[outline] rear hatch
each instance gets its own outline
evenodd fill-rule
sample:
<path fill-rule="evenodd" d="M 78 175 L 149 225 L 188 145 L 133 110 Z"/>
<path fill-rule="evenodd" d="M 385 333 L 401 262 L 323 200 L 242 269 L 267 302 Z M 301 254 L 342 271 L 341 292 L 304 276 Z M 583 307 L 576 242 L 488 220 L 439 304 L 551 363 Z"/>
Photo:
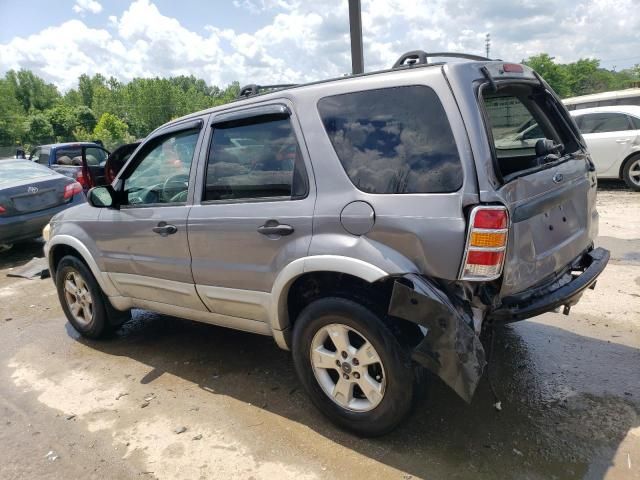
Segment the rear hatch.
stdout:
<path fill-rule="evenodd" d="M 493 156 L 493 166 L 499 185 L 486 199 L 497 196 L 509 211 L 511 222 L 503 272 L 503 278 L 500 296 L 503 297 L 524 291 L 530 287 L 551 280 L 560 273 L 565 271 L 578 256 L 590 247 L 597 232 L 596 191 L 596 179 L 594 169 L 577 129 L 559 99 L 535 77 L 527 80 L 514 79 L 488 82 L 481 86 L 478 97 L 483 114 Z"/>
<path fill-rule="evenodd" d="M 11 182 L 6 181 L 0 182 L 0 204 L 4 210 L 2 217 L 8 217 L 26 214 L 56 207 L 65 203 L 69 202 L 72 198 L 64 198 L 64 191 L 66 185 L 73 183 L 72 180 L 59 176 L 52 172 L 50 176 L 42 175 L 36 177 L 15 179 Z"/>

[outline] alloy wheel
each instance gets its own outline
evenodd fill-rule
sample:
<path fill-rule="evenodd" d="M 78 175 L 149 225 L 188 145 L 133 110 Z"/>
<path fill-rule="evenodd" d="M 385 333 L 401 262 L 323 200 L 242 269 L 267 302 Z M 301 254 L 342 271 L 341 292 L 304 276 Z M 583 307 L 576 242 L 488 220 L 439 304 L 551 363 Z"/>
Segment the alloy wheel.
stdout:
<path fill-rule="evenodd" d="M 76 322 L 81 326 L 87 326 L 91 321 L 93 317 L 93 299 L 86 283 L 80 274 L 76 270 L 71 270 L 66 275 L 63 286 L 65 299 L 70 312 Z"/>
<path fill-rule="evenodd" d="M 316 379 L 324 392 L 330 399 L 341 407 L 355 412 L 367 412 L 378 406 L 384 397 L 387 381 L 381 358 L 371 343 L 359 332 L 353 328 L 343 324 L 330 324 L 324 326 L 315 334 L 311 343 L 310 354 L 311 365 Z"/>

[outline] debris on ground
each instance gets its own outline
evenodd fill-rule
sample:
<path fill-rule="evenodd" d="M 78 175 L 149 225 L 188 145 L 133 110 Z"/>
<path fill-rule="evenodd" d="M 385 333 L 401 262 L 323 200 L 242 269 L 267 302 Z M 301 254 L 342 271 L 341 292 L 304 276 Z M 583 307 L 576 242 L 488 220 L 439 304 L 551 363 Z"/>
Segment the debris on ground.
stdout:
<path fill-rule="evenodd" d="M 519 456 L 523 456 L 523 453 L 517 449 L 515 448 L 513 448 L 513 452 L 517 455 Z"/>
<path fill-rule="evenodd" d="M 502 410 L 501 401 L 497 401 L 497 402 L 493 404 L 495 410 L 500 411 Z"/>
<path fill-rule="evenodd" d="M 57 460 L 60 458 L 59 455 L 55 454 L 55 452 L 53 451 L 49 451 L 45 456 L 45 458 L 52 462 Z"/>
<path fill-rule="evenodd" d="M 39 257 L 33 257 L 28 263 L 18 268 L 7 273 L 7 277 L 18 277 L 31 280 L 37 278 L 44 279 L 49 277 L 48 262 L 45 257 L 37 258 Z"/>
<path fill-rule="evenodd" d="M 150 402 L 146 401 L 141 404 L 140 408 L 145 408 L 149 406 Z"/>
<path fill-rule="evenodd" d="M 72 419 L 76 418 L 76 414 L 71 414 L 66 417 L 66 420 L 74 420 Z"/>
<path fill-rule="evenodd" d="M 174 431 L 175 434 L 181 434 L 187 431 L 187 428 L 184 426 L 183 426 L 176 428 Z"/>
<path fill-rule="evenodd" d="M 115 398 L 115 400 L 118 400 L 123 397 L 128 395 L 128 393 L 119 393 Z"/>
<path fill-rule="evenodd" d="M 197 441 L 202 439 L 204 437 L 200 434 L 197 435 L 193 437 L 192 436 L 192 440 Z"/>

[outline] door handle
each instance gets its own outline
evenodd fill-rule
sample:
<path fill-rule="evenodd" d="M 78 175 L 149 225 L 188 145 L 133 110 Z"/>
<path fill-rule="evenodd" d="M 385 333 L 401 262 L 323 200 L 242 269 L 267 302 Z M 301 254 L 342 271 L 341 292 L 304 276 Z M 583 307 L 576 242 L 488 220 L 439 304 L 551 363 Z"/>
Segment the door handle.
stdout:
<path fill-rule="evenodd" d="M 153 227 L 153 232 L 165 237 L 169 235 L 174 234 L 178 231 L 178 229 L 175 225 L 167 224 L 166 222 L 162 221 L 161 220 L 156 227 Z"/>
<path fill-rule="evenodd" d="M 294 228 L 292 226 L 284 224 L 280 224 L 276 221 L 270 220 L 261 226 L 257 228 L 258 233 L 268 236 L 284 236 L 289 235 L 294 232 Z"/>

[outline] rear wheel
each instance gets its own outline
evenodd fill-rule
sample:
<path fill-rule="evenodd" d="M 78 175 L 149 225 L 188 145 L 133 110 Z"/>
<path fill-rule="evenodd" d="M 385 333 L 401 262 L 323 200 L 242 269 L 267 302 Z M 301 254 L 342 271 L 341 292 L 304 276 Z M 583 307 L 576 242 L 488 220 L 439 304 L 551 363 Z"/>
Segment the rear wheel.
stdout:
<path fill-rule="evenodd" d="M 623 169 L 623 179 L 629 188 L 636 191 L 640 191 L 640 156 L 636 156 L 627 160 Z"/>
<path fill-rule="evenodd" d="M 113 328 L 126 321 L 127 313 L 115 311 L 108 302 L 93 275 L 86 265 L 75 256 L 65 256 L 59 262 L 56 271 L 56 286 L 60 302 L 67 319 L 76 330 L 86 338 L 96 339 L 106 336 Z"/>
<path fill-rule="evenodd" d="M 414 377 L 414 368 L 407 349 L 402 346 L 375 313 L 359 304 L 347 299 L 330 297 L 314 301 L 303 310 L 295 323 L 293 335 L 293 358 L 298 375 L 313 403 L 336 424 L 363 436 L 373 436 L 385 434 L 397 426 L 407 415 L 411 409 L 417 384 Z"/>

